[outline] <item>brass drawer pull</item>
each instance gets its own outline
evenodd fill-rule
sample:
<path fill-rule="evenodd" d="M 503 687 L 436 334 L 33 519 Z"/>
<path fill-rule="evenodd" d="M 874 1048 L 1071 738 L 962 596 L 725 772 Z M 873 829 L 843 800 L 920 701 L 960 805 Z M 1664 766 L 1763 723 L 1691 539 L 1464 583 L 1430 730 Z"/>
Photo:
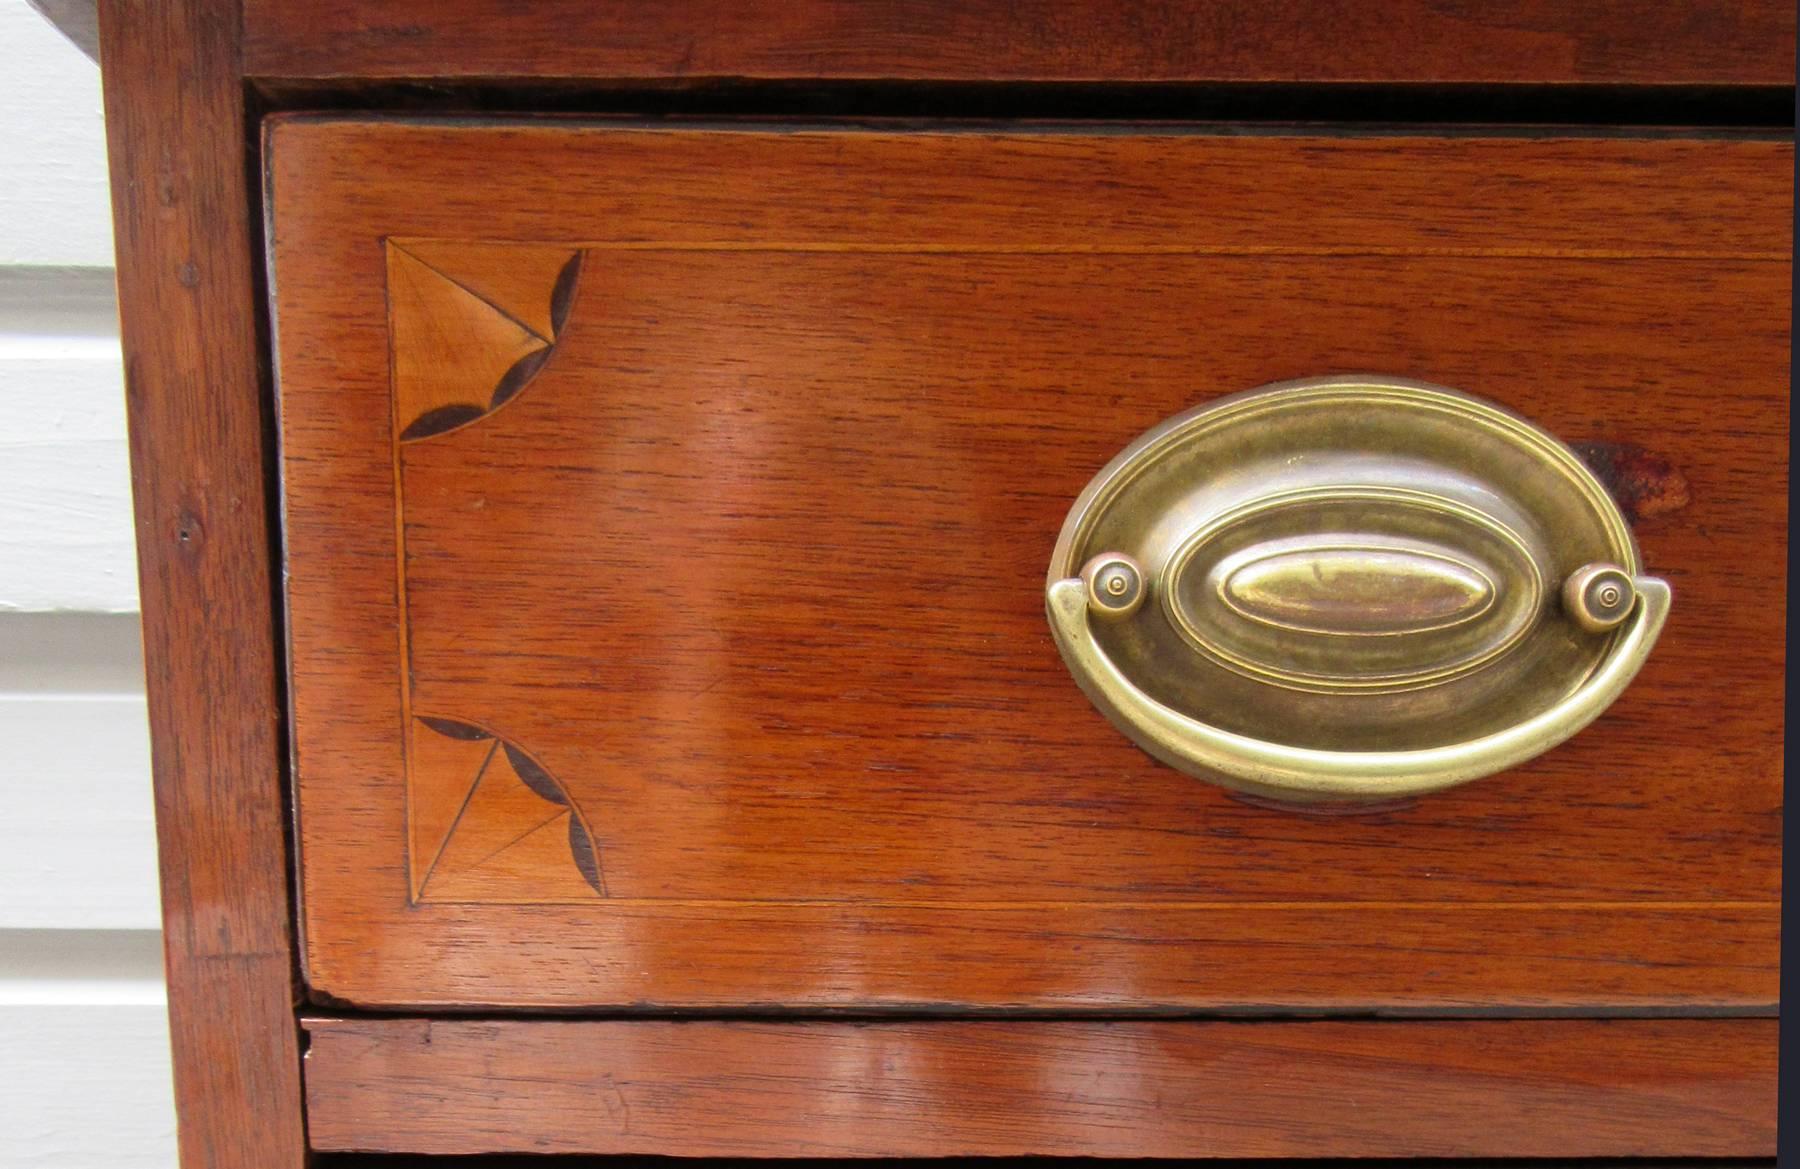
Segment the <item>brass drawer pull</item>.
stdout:
<path fill-rule="evenodd" d="M 1564 444 L 1507 411 L 1454 391 L 1413 382 L 1335 377 L 1285 383 L 1230 397 L 1170 419 L 1133 442 L 1092 481 L 1070 510 L 1050 566 L 1046 608 L 1062 657 L 1089 698 L 1137 745 L 1174 767 L 1253 794 L 1296 801 L 1382 799 L 1437 790 L 1514 766 L 1566 740 L 1602 713 L 1629 685 L 1661 632 L 1671 601 L 1667 583 L 1644 574 L 1626 521 L 1604 488 Z"/>

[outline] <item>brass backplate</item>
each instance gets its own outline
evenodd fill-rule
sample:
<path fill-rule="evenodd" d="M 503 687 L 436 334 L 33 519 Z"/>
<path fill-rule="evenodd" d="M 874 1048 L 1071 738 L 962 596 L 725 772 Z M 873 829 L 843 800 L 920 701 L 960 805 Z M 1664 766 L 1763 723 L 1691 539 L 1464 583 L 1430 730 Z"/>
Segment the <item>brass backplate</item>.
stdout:
<path fill-rule="evenodd" d="M 1342 377 L 1284 383 L 1221 399 L 1164 422 L 1137 439 L 1094 478 L 1068 515 L 1049 569 L 1049 585 L 1082 576 L 1091 598 L 1084 636 L 1142 700 L 1229 736 L 1333 757 L 1434 752 L 1483 740 L 1556 712 L 1597 675 L 1625 633 L 1618 628 L 1637 604 L 1638 551 L 1621 512 L 1595 477 L 1563 443 L 1502 408 L 1443 387 L 1384 378 Z M 1326 774 L 1302 789 L 1307 797 L 1381 795 L 1378 773 L 1356 790 L 1333 793 Z M 1059 629 L 1066 657 L 1091 695 L 1090 682 Z M 1123 725 L 1114 701 L 1096 702 Z"/>

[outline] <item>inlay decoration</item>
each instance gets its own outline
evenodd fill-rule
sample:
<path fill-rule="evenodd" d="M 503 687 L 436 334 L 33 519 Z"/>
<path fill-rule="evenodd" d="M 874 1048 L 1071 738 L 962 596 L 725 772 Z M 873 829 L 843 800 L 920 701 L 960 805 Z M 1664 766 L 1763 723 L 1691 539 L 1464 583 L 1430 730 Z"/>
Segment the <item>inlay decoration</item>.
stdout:
<path fill-rule="evenodd" d="M 405 447 L 467 428 L 515 399 L 550 360 L 573 305 L 582 253 L 566 248 L 492 243 L 389 240 L 387 250 L 396 458 L 403 465 Z M 409 887 L 413 903 L 566 900 L 607 895 L 596 836 L 562 784 L 524 747 L 483 726 L 478 718 L 413 712 L 409 685 L 402 694 L 408 726 L 407 763 Z M 404 495 L 401 491 L 401 555 L 405 562 Z"/>
<path fill-rule="evenodd" d="M 455 242 L 389 242 L 387 256 L 393 355 L 393 379 L 399 442 L 412 442 L 451 431 L 488 415 L 518 394 L 550 358 L 573 302 L 582 254 L 568 249 Z"/>
<path fill-rule="evenodd" d="M 410 724 L 411 815 L 414 897 L 415 901 L 464 901 L 579 898 L 605 895 L 605 883 L 592 833 L 560 783 L 524 749 L 475 724 L 446 717 L 415 715 Z"/>

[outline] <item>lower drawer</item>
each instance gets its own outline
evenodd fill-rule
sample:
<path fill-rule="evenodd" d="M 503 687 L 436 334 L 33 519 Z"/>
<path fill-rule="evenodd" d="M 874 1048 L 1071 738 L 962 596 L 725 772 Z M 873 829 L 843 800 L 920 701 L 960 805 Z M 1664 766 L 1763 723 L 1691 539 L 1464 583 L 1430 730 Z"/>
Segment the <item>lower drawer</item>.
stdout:
<path fill-rule="evenodd" d="M 1776 1024 L 1773 1020 L 1594 1020 L 1346 1022 L 835 1023 L 502 1021 L 312 1018 L 306 1079 L 308 1125 L 314 1147 L 323 1151 L 642 1153 L 684 1156 L 1530 1157 L 1767 1156 L 1774 1152 Z"/>

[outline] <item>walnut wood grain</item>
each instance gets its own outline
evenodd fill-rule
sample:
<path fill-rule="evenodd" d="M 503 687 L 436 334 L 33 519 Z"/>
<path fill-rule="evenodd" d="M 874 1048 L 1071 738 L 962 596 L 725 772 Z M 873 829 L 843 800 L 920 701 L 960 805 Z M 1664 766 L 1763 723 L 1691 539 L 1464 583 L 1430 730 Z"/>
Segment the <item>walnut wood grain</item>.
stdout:
<path fill-rule="evenodd" d="M 377 6 L 350 0 L 247 0 L 247 72 L 265 78 L 487 78 L 594 80 L 745 78 L 969 81 L 1553 83 L 1675 85 L 1792 85 L 1794 76 L 1795 12 L 1780 0 L 1650 0 L 1573 4 L 1549 0 L 1394 0 L 1374 6 L 1349 0 L 1054 0 L 1026 5 L 1003 0 L 757 0 L 727 4 L 682 0 L 643 5 L 537 0 L 525 7 L 496 0 L 390 0 Z"/>
<path fill-rule="evenodd" d="M 785 1156 L 1434 1157 L 1767 1156 L 1774 1150 L 1776 1023 L 1772 1020 L 1507 1021 L 1211 1023 L 831 1023 L 484 1021 L 310 1018 L 306 1081 L 311 1138 L 320 1150 Z"/>
<path fill-rule="evenodd" d="M 281 781 L 281 704 L 267 499 L 264 384 L 261 375 L 236 5 L 222 0 L 105 1 L 100 21 L 138 547 L 180 1156 L 193 1169 L 296 1169 L 304 1162 L 285 804 Z"/>
<path fill-rule="evenodd" d="M 778 1005 L 795 1009 L 1768 1010 L 1776 998 L 1782 609 L 1784 571 L 1791 146 L 1781 141 L 645 131 L 591 126 L 286 119 L 269 140 L 307 960 L 314 988 L 361 1005 L 615 1007 Z M 1629 461 L 1645 560 L 1675 586 L 1675 614 L 1649 666 L 1607 717 L 1550 756 L 1459 791 L 1357 817 L 1306 816 L 1249 805 L 1147 760 L 1090 709 L 1059 663 L 1041 616 L 1041 575 L 1065 509 L 1094 470 L 1144 427 L 1212 396 L 1287 377 L 1361 370 L 1419 377 L 1493 397 L 1565 437 L 1640 452 Z M 484 325 L 432 332 L 389 304 L 392 275 L 427 253 L 447 284 L 507 300 L 492 265 L 517 245 L 544 301 L 557 248 L 580 253 L 579 279 L 550 357 L 497 409 L 486 386 L 529 345 L 496 326 L 500 358 L 442 364 L 473 415 L 407 439 L 392 376 Z M 475 842 L 431 848 L 465 806 Z M 421 725 L 424 718 L 475 728 L 465 741 Z"/>

